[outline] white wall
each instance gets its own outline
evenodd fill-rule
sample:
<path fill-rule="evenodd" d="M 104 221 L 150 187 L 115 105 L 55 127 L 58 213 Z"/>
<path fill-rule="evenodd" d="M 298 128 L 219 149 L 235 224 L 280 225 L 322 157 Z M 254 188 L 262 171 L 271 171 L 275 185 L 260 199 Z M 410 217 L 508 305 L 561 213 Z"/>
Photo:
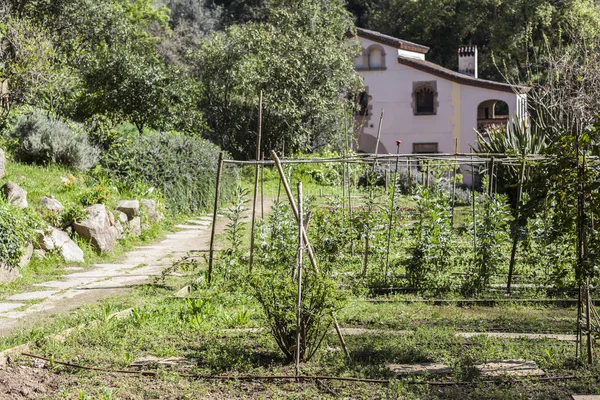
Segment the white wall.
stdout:
<path fill-rule="evenodd" d="M 386 54 L 386 70 L 360 70 L 369 93 L 371 109 L 359 141 L 362 150 L 369 152 L 374 151 L 380 114 L 383 108 L 385 111 L 379 153 L 396 153 L 396 140 L 402 140 L 401 153 L 413 153 L 413 143 L 430 142 L 438 142 L 438 152 L 449 153 L 454 152 L 454 140 L 458 138 L 460 152 L 469 152 L 471 146 L 476 146 L 477 111 L 479 104 L 487 100 L 503 100 L 509 105 L 509 116 L 514 117 L 516 111 L 521 111 L 522 107 L 517 107 L 518 96 L 512 93 L 458 84 L 425 72 L 398 63 L 397 58 L 398 50 L 390 46 L 382 45 Z M 412 105 L 413 81 L 435 81 L 437 85 L 438 103 L 436 115 L 414 115 Z M 376 42 L 360 37 L 361 46 L 365 49 Z"/>
<path fill-rule="evenodd" d="M 461 101 L 462 105 L 461 110 L 462 132 L 459 146 L 461 152 L 470 152 L 471 146 L 476 147 L 477 139 L 477 135 L 474 129 L 477 127 L 477 110 L 480 103 L 489 100 L 501 100 L 507 103 L 509 110 L 509 116 L 513 121 L 517 108 L 518 95 L 513 93 L 506 92 L 464 85 L 461 85 Z"/>

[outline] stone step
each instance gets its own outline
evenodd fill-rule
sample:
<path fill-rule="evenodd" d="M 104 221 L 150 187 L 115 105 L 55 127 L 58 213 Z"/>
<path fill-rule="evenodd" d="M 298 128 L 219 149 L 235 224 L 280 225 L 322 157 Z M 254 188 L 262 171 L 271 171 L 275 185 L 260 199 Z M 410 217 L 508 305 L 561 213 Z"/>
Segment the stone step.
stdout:
<path fill-rule="evenodd" d="M 45 282 L 38 284 L 34 284 L 34 286 L 41 287 L 45 287 L 61 289 L 68 289 L 77 287 L 89 281 L 86 279 L 73 279 L 66 281 L 51 281 Z"/>
<path fill-rule="evenodd" d="M 482 376 L 489 377 L 506 376 L 504 375 L 513 376 L 540 376 L 545 375 L 544 371 L 540 369 L 536 363 L 532 361 L 518 360 L 501 360 L 497 361 L 489 361 L 483 364 L 475 365 L 475 368 L 479 371 Z"/>
<path fill-rule="evenodd" d="M 0 303 L 0 313 L 10 311 L 20 307 L 22 307 L 26 305 L 23 303 Z"/>
<path fill-rule="evenodd" d="M 206 230 L 204 228 L 209 226 L 211 224 L 209 223 L 207 224 L 180 224 L 175 226 L 176 228 L 184 230 L 195 230 L 200 233 L 200 232 L 204 232 Z"/>
<path fill-rule="evenodd" d="M 23 301 L 32 300 L 45 299 L 50 297 L 54 294 L 59 292 L 56 290 L 46 290 L 48 291 L 27 292 L 13 295 L 7 298 L 7 300 L 14 301 Z"/>
<path fill-rule="evenodd" d="M 386 367 L 398 376 L 420 375 L 423 374 L 447 374 L 451 373 L 451 369 L 447 365 L 440 363 L 435 363 L 430 363 L 402 364 L 386 364 Z"/>

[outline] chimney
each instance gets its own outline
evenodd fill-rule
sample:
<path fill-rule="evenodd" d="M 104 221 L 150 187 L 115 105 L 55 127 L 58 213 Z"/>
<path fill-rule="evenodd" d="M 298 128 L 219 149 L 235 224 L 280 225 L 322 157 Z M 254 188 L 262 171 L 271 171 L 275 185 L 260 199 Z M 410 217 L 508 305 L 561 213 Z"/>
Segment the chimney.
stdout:
<path fill-rule="evenodd" d="M 478 55 L 477 46 L 460 46 L 458 50 L 458 72 L 464 74 L 472 76 L 478 79 Z"/>

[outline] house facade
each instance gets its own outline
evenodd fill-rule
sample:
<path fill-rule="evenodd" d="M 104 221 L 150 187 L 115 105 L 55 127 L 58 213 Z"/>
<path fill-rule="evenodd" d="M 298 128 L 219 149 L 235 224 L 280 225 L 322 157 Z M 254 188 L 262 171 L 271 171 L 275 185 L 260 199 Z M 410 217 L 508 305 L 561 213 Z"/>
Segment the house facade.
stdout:
<path fill-rule="evenodd" d="M 380 115 L 385 110 L 378 153 L 396 153 L 396 140 L 402 140 L 400 153 L 439 153 L 470 152 L 471 147 L 476 147 L 477 139 L 476 129 L 482 130 L 491 125 L 505 124 L 513 119 L 527 117 L 527 88 L 477 78 L 477 47 L 467 46 L 458 49 L 459 71 L 453 71 L 426 60 L 428 47 L 395 38 L 376 32 L 358 28 L 356 32 L 363 52 L 355 60 L 355 67 L 364 80 L 365 91 L 356 97 L 361 107 L 355 120 L 358 131 L 358 150 L 370 153 L 375 152 Z"/>

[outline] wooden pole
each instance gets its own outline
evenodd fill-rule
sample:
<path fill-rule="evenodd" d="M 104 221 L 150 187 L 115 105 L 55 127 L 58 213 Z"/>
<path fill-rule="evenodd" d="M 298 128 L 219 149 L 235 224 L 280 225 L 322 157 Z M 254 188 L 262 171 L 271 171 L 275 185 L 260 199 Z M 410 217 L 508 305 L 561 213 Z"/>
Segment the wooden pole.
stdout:
<path fill-rule="evenodd" d="M 277 198 L 277 202 L 281 201 L 280 200 L 281 188 L 282 184 L 280 179 L 278 186 Z M 285 140 L 283 140 L 282 147 L 282 157 L 285 157 Z"/>
<path fill-rule="evenodd" d="M 399 163 L 399 155 L 396 160 L 395 170 L 394 177 L 392 184 L 392 194 L 389 218 L 389 222 L 387 239 L 386 260 L 385 269 L 384 284 L 387 285 L 387 281 L 389 265 L 389 256 L 390 250 L 392 229 L 393 229 L 395 209 L 394 210 L 395 203 L 396 187 L 396 183 L 398 171 Z M 397 141 L 397 156 L 400 151 L 401 141 Z"/>
<path fill-rule="evenodd" d="M 454 227 L 455 207 L 456 184 L 456 171 L 458 167 L 456 163 L 456 156 L 454 157 L 453 168 L 453 182 L 452 195 L 451 216 L 451 225 L 452 229 Z M 454 151 L 455 155 L 457 153 L 458 147 L 458 138 L 455 138 Z"/>
<path fill-rule="evenodd" d="M 582 283 L 580 282 L 578 286 L 578 297 L 577 308 L 576 343 L 576 359 L 578 360 L 582 351 L 579 350 L 582 349 L 582 330 L 583 300 L 583 296 Z"/>
<path fill-rule="evenodd" d="M 521 169 L 518 191 L 516 209 L 516 216 L 514 226 L 513 239 L 513 243 L 511 253 L 511 257 L 509 267 L 508 279 L 507 284 L 507 294 L 510 295 L 511 293 L 511 286 L 513 273 L 516 260 L 516 253 L 518 242 L 519 237 L 521 200 L 522 196 L 524 176 L 526 163 L 524 157 L 523 159 Z"/>
<path fill-rule="evenodd" d="M 472 162 L 471 166 L 472 188 L 472 206 L 473 228 L 473 243 L 474 259 L 478 258 L 477 257 L 477 236 L 476 213 L 476 199 L 475 180 L 475 176 L 474 165 Z"/>
<path fill-rule="evenodd" d="M 379 148 L 381 134 L 382 128 L 382 124 L 384 117 L 384 109 L 382 109 L 379 122 L 377 137 L 375 151 L 375 157 L 377 157 Z"/>
<path fill-rule="evenodd" d="M 494 157 L 491 157 L 490 164 L 490 170 L 488 186 L 489 196 L 492 197 L 494 193 L 494 183 L 495 165 L 495 161 Z"/>
<path fill-rule="evenodd" d="M 220 151 L 219 155 L 217 167 L 217 175 L 215 187 L 215 197 L 211 230 L 210 244 L 209 251 L 209 257 L 208 274 L 207 279 L 209 286 L 212 281 L 212 277 L 214 254 L 214 245 L 216 229 L 216 225 L 218 208 L 220 197 L 220 185 L 222 177 L 222 172 L 224 153 Z"/>
<path fill-rule="evenodd" d="M 298 198 L 298 211 L 299 215 L 298 226 L 298 245 L 297 268 L 298 291 L 297 298 L 297 315 L 296 360 L 296 376 L 300 375 L 301 338 L 302 330 L 302 278 L 303 246 L 303 237 L 302 233 L 304 229 L 303 224 L 303 209 L 302 186 L 302 182 L 298 182 L 297 186 Z"/>
<path fill-rule="evenodd" d="M 261 219 L 264 219 L 264 178 L 265 164 L 261 165 Z M 264 152 L 262 152 L 261 158 L 264 162 Z"/>
<path fill-rule="evenodd" d="M 588 364 L 593 364 L 593 348 L 591 326 L 591 317 L 592 307 L 590 295 L 590 291 L 589 278 L 587 278 L 585 283 L 586 295 L 586 328 L 587 344 L 587 348 Z"/>
<path fill-rule="evenodd" d="M 412 163 L 410 157 L 407 157 L 408 175 L 408 194 L 411 194 L 412 192 Z"/>
<path fill-rule="evenodd" d="M 362 278 L 366 277 L 367 272 L 368 268 L 369 256 L 369 232 L 367 231 L 365 235 L 365 246 L 363 258 L 363 263 Z"/>
<path fill-rule="evenodd" d="M 286 177 L 283 170 L 281 162 L 276 153 L 271 149 L 271 157 L 274 161 L 276 166 L 290 205 L 297 221 L 300 222 L 299 214 L 290 188 Z M 315 255 L 309 242 L 306 230 L 302 227 L 301 232 L 305 246 L 305 249 L 309 257 L 309 259 L 315 273 L 319 273 L 319 271 Z M 347 348 L 340 328 L 336 317 L 332 311 L 331 316 L 341 345 L 347 357 L 350 359 L 350 355 Z"/>
<path fill-rule="evenodd" d="M 249 271 L 252 272 L 254 257 L 255 236 L 256 222 L 256 210 L 258 190 L 259 172 L 259 166 L 257 163 L 255 170 L 254 190 L 253 195 L 253 203 L 252 214 L 251 229 L 250 246 L 249 267 Z M 261 90 L 259 100 L 259 106 L 258 129 L 256 149 L 256 160 L 260 160 L 261 148 L 262 124 L 262 108 L 263 94 Z"/>

